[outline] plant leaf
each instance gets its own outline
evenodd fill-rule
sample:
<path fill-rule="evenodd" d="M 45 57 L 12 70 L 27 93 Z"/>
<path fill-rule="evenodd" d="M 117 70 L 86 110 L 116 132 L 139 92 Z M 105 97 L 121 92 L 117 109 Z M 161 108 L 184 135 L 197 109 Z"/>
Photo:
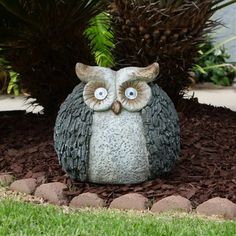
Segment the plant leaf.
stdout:
<path fill-rule="evenodd" d="M 200 58 L 201 59 L 208 55 L 214 51 L 227 43 L 232 42 L 230 41 L 236 40 L 236 36 L 232 36 L 234 37 L 231 37 L 223 41 L 216 45 L 212 48 L 203 54 Z"/>
<path fill-rule="evenodd" d="M 202 67 L 199 65 L 195 65 L 196 69 L 197 70 L 201 73 L 203 74 L 207 74 L 206 70 Z"/>
<path fill-rule="evenodd" d="M 113 39 L 114 38 L 113 33 L 111 29 L 110 22 L 110 15 L 104 12 L 99 14 L 90 20 L 90 22 L 89 26 L 85 31 L 84 33 L 90 42 L 90 47 L 95 58 L 96 62 L 99 66 L 110 67 L 114 66 L 114 60 L 112 55 L 111 50 L 114 46 Z"/>

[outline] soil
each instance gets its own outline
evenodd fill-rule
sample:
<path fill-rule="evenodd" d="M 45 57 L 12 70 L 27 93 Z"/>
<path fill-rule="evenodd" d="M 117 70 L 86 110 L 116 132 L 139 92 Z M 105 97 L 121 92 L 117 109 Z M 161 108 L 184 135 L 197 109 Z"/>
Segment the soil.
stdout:
<path fill-rule="evenodd" d="M 236 113 L 224 108 L 216 108 L 211 106 L 199 104 L 193 100 L 185 100 L 178 108 L 179 112 L 181 131 L 181 153 L 180 158 L 175 167 L 168 176 L 136 185 L 99 185 L 86 183 L 72 182 L 62 170 L 58 163 L 56 154 L 53 145 L 53 128 L 55 119 L 32 114 L 26 115 L 22 112 L 0 112 L 0 172 L 7 172 L 13 174 L 17 179 L 34 177 L 44 183 L 55 181 L 66 183 L 69 187 L 65 192 L 70 198 L 84 192 L 89 192 L 96 193 L 105 200 L 108 204 L 115 198 L 127 193 L 135 192 L 140 193 L 147 197 L 152 201 L 174 194 L 178 194 L 191 200 L 194 207 L 207 200 L 214 197 L 224 197 L 236 203 Z"/>

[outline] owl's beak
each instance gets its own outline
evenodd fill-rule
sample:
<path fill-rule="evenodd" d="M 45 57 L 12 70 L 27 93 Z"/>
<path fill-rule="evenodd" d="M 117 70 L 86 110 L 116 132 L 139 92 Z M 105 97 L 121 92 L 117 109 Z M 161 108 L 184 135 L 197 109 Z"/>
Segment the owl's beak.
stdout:
<path fill-rule="evenodd" d="M 119 101 L 115 101 L 115 103 L 114 101 L 111 108 L 113 112 L 117 115 L 119 115 L 121 112 L 122 106 L 120 102 Z"/>

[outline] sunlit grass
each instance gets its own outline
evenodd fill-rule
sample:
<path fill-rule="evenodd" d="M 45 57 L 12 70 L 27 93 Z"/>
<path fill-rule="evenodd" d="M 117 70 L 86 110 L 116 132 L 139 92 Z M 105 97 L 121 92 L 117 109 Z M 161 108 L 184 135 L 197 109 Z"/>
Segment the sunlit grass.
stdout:
<path fill-rule="evenodd" d="M 108 235 L 133 235 L 137 236 L 150 235 L 174 235 L 179 236 L 184 235 L 195 236 L 220 236 L 224 235 L 231 236 L 235 235 L 236 231 L 236 221 L 229 221 L 202 219 L 198 217 L 179 214 L 172 215 L 168 214 L 160 215 L 156 215 L 149 213 L 122 212 L 111 210 L 88 210 L 72 211 L 65 208 L 61 208 L 48 205 L 39 205 L 6 199 L 0 202 L 0 236 L 11 235 L 30 235 L 28 236 L 39 235 L 65 236 L 72 235 L 99 235 L 103 236 Z"/>

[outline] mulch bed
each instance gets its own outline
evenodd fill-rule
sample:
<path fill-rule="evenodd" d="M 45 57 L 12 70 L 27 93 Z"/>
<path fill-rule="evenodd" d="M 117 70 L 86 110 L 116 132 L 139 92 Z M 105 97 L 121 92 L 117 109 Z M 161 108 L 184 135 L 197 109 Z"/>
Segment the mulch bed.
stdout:
<path fill-rule="evenodd" d="M 57 158 L 53 146 L 53 132 L 54 118 L 49 119 L 42 116 L 32 115 L 25 115 L 21 112 L 0 112 L 0 172 L 8 172 L 13 174 L 17 178 L 41 178 L 40 180 L 45 183 L 55 181 L 59 181 L 68 184 L 69 190 L 65 192 L 70 198 L 84 192 L 93 192 L 104 198 L 108 204 L 115 198 L 127 193 L 134 192 L 140 193 L 152 200 L 158 200 L 164 197 L 174 194 L 179 194 L 191 200 L 194 207 L 195 206 L 215 196 L 225 197 L 236 203 L 236 113 L 224 108 L 215 108 L 211 106 L 199 104 L 193 101 L 187 100 L 178 108 L 183 112 L 179 112 L 181 131 L 181 157 L 173 171 L 167 177 L 150 181 L 136 185 L 101 185 L 73 182 L 67 177 L 58 164 Z"/>

